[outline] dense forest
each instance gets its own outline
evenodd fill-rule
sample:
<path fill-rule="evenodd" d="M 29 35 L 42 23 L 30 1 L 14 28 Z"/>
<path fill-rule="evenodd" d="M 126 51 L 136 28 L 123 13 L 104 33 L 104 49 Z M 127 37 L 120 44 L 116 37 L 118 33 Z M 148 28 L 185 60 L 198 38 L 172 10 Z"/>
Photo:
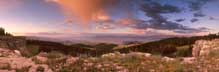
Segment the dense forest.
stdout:
<path fill-rule="evenodd" d="M 157 41 L 150 42 L 137 45 L 123 48 L 117 49 L 114 51 L 118 51 L 122 53 L 127 53 L 131 51 L 144 52 L 155 54 L 158 54 L 168 56 L 191 56 L 192 45 L 196 42 L 194 41 L 201 40 L 209 40 L 219 38 L 219 35 L 217 34 L 210 34 L 205 36 L 201 36 L 185 37 L 179 37 L 169 38 Z M 175 53 L 179 52 L 182 53 L 177 55 L 177 54 Z M 180 52 L 179 50 L 183 50 L 185 52 Z M 182 49 L 178 49 L 180 48 L 184 48 L 184 50 Z"/>

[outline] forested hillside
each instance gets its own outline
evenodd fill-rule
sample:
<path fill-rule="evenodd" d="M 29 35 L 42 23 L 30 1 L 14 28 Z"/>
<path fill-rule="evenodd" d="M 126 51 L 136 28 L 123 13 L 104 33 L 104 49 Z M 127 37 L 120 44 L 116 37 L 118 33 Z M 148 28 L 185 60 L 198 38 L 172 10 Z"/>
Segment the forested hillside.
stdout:
<path fill-rule="evenodd" d="M 192 45 L 196 42 L 194 41 L 201 40 L 209 40 L 217 38 L 219 38 L 219 35 L 215 34 L 210 34 L 205 36 L 201 36 L 185 37 L 179 37 L 169 38 L 157 41 L 150 42 L 137 45 L 121 48 L 115 50 L 113 51 L 118 51 L 122 53 L 128 53 L 132 51 L 142 52 L 146 52 L 148 53 L 164 55 L 171 56 L 176 56 L 178 51 L 179 52 L 182 53 L 178 55 L 181 56 L 191 56 Z M 178 50 L 184 50 L 184 52 L 181 52 Z M 180 49 L 180 48 L 184 48 L 185 49 Z"/>

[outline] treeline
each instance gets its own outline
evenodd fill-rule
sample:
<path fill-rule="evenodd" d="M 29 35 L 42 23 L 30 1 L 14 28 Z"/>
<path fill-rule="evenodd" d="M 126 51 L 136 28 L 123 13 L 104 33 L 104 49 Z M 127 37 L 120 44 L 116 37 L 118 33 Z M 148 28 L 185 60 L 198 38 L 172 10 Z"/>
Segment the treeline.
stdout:
<path fill-rule="evenodd" d="M 99 56 L 106 53 L 113 52 L 113 48 L 117 46 L 116 44 L 99 43 L 99 44 L 92 45 L 88 45 L 80 43 L 76 44 L 68 45 L 66 45 L 62 43 L 48 41 L 34 40 L 28 39 L 25 40 L 25 37 L 24 38 L 25 42 L 26 41 L 27 52 L 27 55 L 28 57 L 33 56 L 41 52 L 46 52 L 48 53 L 54 51 L 60 52 L 67 55 L 78 56 L 82 55 L 93 56 Z M 7 32 L 6 32 L 4 28 L 0 27 L 0 36 L 2 36 L 6 37 L 10 36 L 10 40 L 11 38 L 13 42 L 13 39 L 17 39 L 17 36 L 13 36 L 13 35 Z"/>
<path fill-rule="evenodd" d="M 114 50 L 114 51 L 118 51 L 122 53 L 128 53 L 134 51 L 141 52 L 145 52 L 154 54 L 158 54 L 166 56 L 173 56 L 175 57 L 174 53 L 178 52 L 177 51 L 177 48 L 182 46 L 186 46 L 190 48 L 187 50 L 187 54 L 184 56 L 191 56 L 192 45 L 196 42 L 194 41 L 201 40 L 209 40 L 217 38 L 219 38 L 219 35 L 215 34 L 208 34 L 210 35 L 202 36 L 186 37 L 179 37 L 169 38 L 157 41 L 151 42 L 146 43 L 138 45 L 127 47 L 122 48 Z"/>
<path fill-rule="evenodd" d="M 219 35 L 215 34 L 209 34 L 211 35 L 203 36 L 185 37 L 177 37 L 164 39 L 162 40 L 145 43 L 144 43 L 137 45 L 126 47 L 117 49 L 113 49 L 119 45 L 113 44 L 101 43 L 94 45 L 88 45 L 80 43 L 79 44 L 65 45 L 61 43 L 45 41 L 33 40 L 27 40 L 27 45 L 34 45 L 39 47 L 39 52 L 46 52 L 57 51 L 62 53 L 65 54 L 76 56 L 84 55 L 89 56 L 100 56 L 103 54 L 114 52 L 128 53 L 131 52 L 142 52 L 155 54 L 159 54 L 159 55 L 175 57 L 178 56 L 174 53 L 178 52 L 178 47 L 180 47 L 184 46 L 189 48 L 185 51 L 184 51 L 183 55 L 179 55 L 182 56 L 191 56 L 192 49 L 192 45 L 198 40 L 209 40 L 217 38 L 219 38 Z"/>
<path fill-rule="evenodd" d="M 65 45 L 61 43 L 53 42 L 46 41 L 32 40 L 27 40 L 27 45 L 32 46 L 38 46 L 39 50 L 38 52 L 48 52 L 48 53 L 53 51 L 57 51 L 62 53 L 65 54 L 75 56 L 79 56 L 83 55 L 90 56 L 99 56 L 103 54 L 108 53 L 113 51 L 113 48 L 117 46 L 116 44 L 110 44 L 102 43 L 94 45 L 79 44 Z"/>
<path fill-rule="evenodd" d="M 11 33 L 6 32 L 4 28 L 0 27 L 0 36 L 12 36 L 12 34 L 9 34 Z"/>
<path fill-rule="evenodd" d="M 92 55 L 94 51 L 90 49 L 77 46 L 76 47 L 72 46 L 65 45 L 61 43 L 53 42 L 46 41 L 32 40 L 27 40 L 27 45 L 32 46 L 38 46 L 39 50 L 38 48 L 39 51 L 37 52 L 46 52 L 48 53 L 54 51 L 60 52 L 64 54 L 66 54 L 76 56 L 84 54 L 88 55 Z"/>

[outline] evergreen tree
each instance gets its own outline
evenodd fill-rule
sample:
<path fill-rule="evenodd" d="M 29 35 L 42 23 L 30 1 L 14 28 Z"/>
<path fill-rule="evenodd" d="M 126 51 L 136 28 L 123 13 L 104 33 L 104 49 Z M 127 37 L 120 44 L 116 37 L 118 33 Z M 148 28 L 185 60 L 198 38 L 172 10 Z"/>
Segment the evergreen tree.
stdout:
<path fill-rule="evenodd" d="M 6 35 L 5 34 L 5 29 L 1 27 L 0 28 L 0 36 Z"/>

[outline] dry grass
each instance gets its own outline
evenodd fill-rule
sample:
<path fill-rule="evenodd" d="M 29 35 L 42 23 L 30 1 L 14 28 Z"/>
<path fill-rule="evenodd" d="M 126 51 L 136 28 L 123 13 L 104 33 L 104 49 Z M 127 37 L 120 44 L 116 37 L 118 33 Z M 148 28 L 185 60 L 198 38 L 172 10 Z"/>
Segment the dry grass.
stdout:
<path fill-rule="evenodd" d="M 105 55 L 106 56 L 95 58 L 97 57 L 80 58 L 76 60 L 73 61 L 75 62 L 68 63 L 66 59 L 54 60 L 50 60 L 49 65 L 54 71 L 59 72 L 193 72 L 198 70 L 195 67 L 196 63 L 192 64 L 183 64 L 179 59 L 175 59 L 170 61 L 163 59 L 163 57 L 157 56 L 152 56 L 148 57 L 142 54 L 137 54 L 133 53 L 131 54 L 127 54 L 111 53 L 113 54 Z"/>

